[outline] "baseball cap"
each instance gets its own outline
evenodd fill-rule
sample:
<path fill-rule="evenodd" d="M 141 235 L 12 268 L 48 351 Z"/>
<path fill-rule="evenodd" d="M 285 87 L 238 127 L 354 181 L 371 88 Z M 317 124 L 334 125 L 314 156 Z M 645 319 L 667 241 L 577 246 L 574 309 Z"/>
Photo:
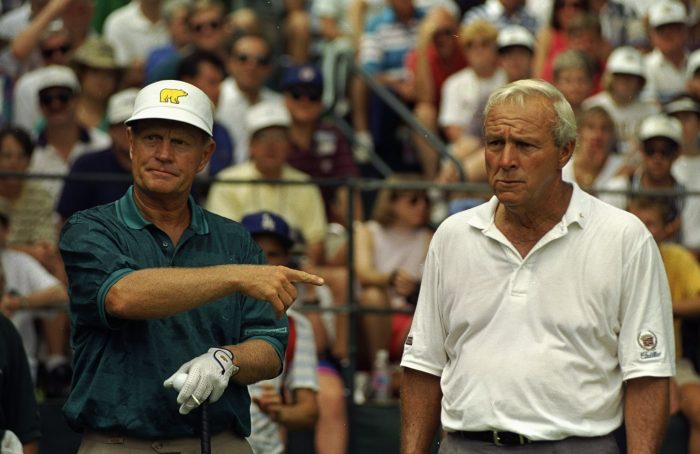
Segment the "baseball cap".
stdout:
<path fill-rule="evenodd" d="M 138 88 L 129 88 L 116 93 L 109 98 L 106 115 L 108 123 L 113 125 L 125 122 L 133 113 L 134 107 L 134 103 L 139 92 Z"/>
<path fill-rule="evenodd" d="M 72 60 L 75 63 L 84 65 L 92 68 L 107 69 L 121 69 L 116 60 L 114 48 L 105 40 L 99 37 L 91 37 L 82 45 L 76 50 Z"/>
<path fill-rule="evenodd" d="M 693 112 L 700 115 L 700 106 L 694 99 L 689 96 L 682 96 L 671 101 L 664 105 L 664 112 L 670 115 L 671 114 L 683 112 Z"/>
<path fill-rule="evenodd" d="M 49 65 L 42 68 L 36 69 L 37 91 L 38 92 L 51 87 L 65 87 L 69 88 L 75 93 L 80 92 L 80 84 L 74 71 L 67 66 L 59 65 Z"/>
<path fill-rule="evenodd" d="M 136 98 L 134 105 L 133 113 L 126 123 L 128 125 L 137 120 L 150 119 L 161 119 L 178 121 L 192 125 L 202 130 L 211 136 L 213 125 L 213 106 L 208 96 L 198 88 L 186 82 L 175 80 L 163 80 L 151 84 L 141 89 Z"/>
<path fill-rule="evenodd" d="M 684 5 L 680 2 L 673 0 L 667 0 L 655 4 L 649 8 L 649 25 L 654 28 L 664 25 L 675 23 L 687 24 L 687 13 Z"/>
<path fill-rule="evenodd" d="M 241 223 L 251 235 L 264 234 L 272 235 L 280 239 L 284 244 L 286 248 L 290 248 L 293 244 L 290 228 L 286 221 L 280 216 L 272 212 L 266 211 L 261 211 L 247 215 L 242 218 Z"/>
<path fill-rule="evenodd" d="M 640 51 L 633 47 L 629 46 L 624 46 L 616 49 L 612 52 L 608 58 L 606 66 L 606 71 L 613 74 L 617 73 L 634 75 L 646 79 L 643 57 Z"/>
<path fill-rule="evenodd" d="M 280 88 L 283 90 L 292 86 L 301 85 L 309 85 L 320 88 L 323 88 L 323 80 L 321 72 L 316 66 L 307 64 L 308 65 L 295 65 L 288 68 L 284 71 L 280 84 Z"/>
<path fill-rule="evenodd" d="M 251 138 L 256 132 L 266 128 L 276 126 L 288 128 L 291 124 L 291 118 L 289 113 L 285 106 L 278 101 L 264 101 L 250 107 L 246 116 L 246 123 L 249 134 Z"/>
<path fill-rule="evenodd" d="M 535 41 L 533 35 L 524 27 L 517 25 L 511 25 L 504 28 L 499 32 L 497 40 L 498 49 L 502 50 L 508 47 L 519 46 L 525 47 L 534 52 L 535 46 Z"/>
<path fill-rule="evenodd" d="M 700 49 L 697 49 L 690 54 L 688 58 L 686 78 L 689 80 L 693 78 L 695 74 L 700 68 Z"/>
<path fill-rule="evenodd" d="M 682 126 L 679 120 L 664 114 L 658 114 L 647 117 L 643 122 L 640 127 L 639 137 L 640 141 L 645 141 L 652 138 L 661 137 L 669 139 L 680 145 L 682 142 Z"/>

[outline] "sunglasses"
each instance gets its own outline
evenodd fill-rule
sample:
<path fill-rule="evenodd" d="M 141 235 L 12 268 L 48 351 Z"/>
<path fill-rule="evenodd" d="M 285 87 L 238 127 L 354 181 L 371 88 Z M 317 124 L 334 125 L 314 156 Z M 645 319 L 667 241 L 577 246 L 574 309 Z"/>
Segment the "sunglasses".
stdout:
<path fill-rule="evenodd" d="M 657 154 L 661 154 L 663 157 L 668 158 L 674 157 L 678 151 L 677 147 L 671 146 L 672 147 L 666 146 L 656 147 L 647 144 L 643 148 L 643 152 L 647 157 L 651 157 Z"/>
<path fill-rule="evenodd" d="M 54 101 L 58 101 L 59 103 L 64 104 L 68 103 L 72 99 L 72 94 L 68 92 L 62 92 L 58 93 L 39 93 L 39 101 L 41 105 L 46 106 L 52 105 Z"/>
<path fill-rule="evenodd" d="M 44 59 L 50 59 L 56 53 L 60 53 L 64 55 L 70 51 L 72 47 L 68 44 L 66 44 L 61 46 L 48 48 L 42 48 L 41 53 Z"/>
<path fill-rule="evenodd" d="M 221 21 L 217 20 L 212 20 L 212 21 L 194 24 L 191 25 L 191 27 L 195 32 L 199 33 L 203 31 L 203 30 L 207 28 L 213 30 L 218 30 L 221 26 L 222 25 Z"/>
<path fill-rule="evenodd" d="M 269 55 L 263 56 L 256 56 L 243 53 L 238 53 L 235 57 L 237 61 L 244 64 L 250 61 L 254 61 L 257 65 L 262 66 L 267 66 L 271 63 L 271 59 Z"/>
<path fill-rule="evenodd" d="M 287 91 L 292 98 L 296 100 L 299 100 L 305 97 L 311 101 L 316 102 L 320 101 L 322 97 L 322 93 L 319 89 L 307 87 L 292 87 Z"/>

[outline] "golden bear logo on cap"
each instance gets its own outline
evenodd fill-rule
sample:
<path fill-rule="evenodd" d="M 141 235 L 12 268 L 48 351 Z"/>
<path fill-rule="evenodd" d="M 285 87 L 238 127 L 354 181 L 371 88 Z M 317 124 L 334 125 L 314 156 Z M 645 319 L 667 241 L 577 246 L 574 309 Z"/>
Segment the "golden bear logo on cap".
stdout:
<path fill-rule="evenodd" d="M 160 102 L 164 103 L 168 103 L 179 104 L 179 98 L 182 97 L 188 96 L 188 93 L 181 89 L 165 88 L 160 91 Z"/>

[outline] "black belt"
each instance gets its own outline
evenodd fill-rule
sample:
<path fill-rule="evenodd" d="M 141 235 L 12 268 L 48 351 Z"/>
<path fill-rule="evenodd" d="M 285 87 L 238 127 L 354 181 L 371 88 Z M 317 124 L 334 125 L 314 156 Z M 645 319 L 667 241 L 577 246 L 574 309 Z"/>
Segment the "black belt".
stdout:
<path fill-rule="evenodd" d="M 517 433 L 504 431 L 478 431 L 474 432 L 462 431 L 451 432 L 453 434 L 463 438 L 475 441 L 479 441 L 492 443 L 497 446 L 502 446 L 523 445 L 533 443 L 533 441 L 522 435 Z"/>

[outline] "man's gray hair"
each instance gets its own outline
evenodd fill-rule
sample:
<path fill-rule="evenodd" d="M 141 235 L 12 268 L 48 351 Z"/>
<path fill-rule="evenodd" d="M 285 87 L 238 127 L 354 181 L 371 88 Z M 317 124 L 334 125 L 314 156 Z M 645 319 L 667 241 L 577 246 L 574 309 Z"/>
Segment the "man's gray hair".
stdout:
<path fill-rule="evenodd" d="M 514 104 L 518 106 L 524 106 L 526 101 L 536 98 L 549 100 L 549 105 L 553 108 L 554 124 L 552 128 L 555 144 L 558 148 L 576 141 L 577 129 L 575 115 L 571 106 L 560 91 L 552 85 L 542 80 L 525 79 L 510 83 L 494 91 L 490 96 L 484 110 L 484 118 L 486 118 L 493 107 L 505 104 Z"/>

